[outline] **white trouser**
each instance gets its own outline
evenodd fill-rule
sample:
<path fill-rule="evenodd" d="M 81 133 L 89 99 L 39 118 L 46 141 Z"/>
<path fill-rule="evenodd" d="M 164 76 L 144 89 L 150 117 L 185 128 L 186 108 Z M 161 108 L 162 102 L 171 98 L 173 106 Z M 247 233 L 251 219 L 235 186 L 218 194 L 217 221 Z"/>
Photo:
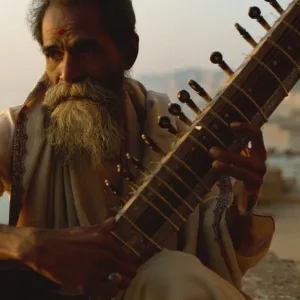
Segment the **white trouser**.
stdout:
<path fill-rule="evenodd" d="M 181 252 L 164 250 L 151 258 L 145 265 L 140 268 L 136 277 L 132 282 L 126 293 L 124 300 L 245 300 L 244 296 L 231 284 L 206 267 L 194 256 Z"/>

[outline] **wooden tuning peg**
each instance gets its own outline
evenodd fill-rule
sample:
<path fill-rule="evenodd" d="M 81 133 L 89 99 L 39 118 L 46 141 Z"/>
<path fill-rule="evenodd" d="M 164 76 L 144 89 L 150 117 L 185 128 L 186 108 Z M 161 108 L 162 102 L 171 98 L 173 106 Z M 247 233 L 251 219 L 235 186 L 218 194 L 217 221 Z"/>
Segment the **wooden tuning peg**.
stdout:
<path fill-rule="evenodd" d="M 127 159 L 131 162 L 136 169 L 142 172 L 145 172 L 146 170 L 146 169 L 138 159 L 133 156 L 129 153 L 126 154 Z"/>
<path fill-rule="evenodd" d="M 277 1 L 278 0 L 264 0 L 267 2 L 280 14 L 284 13 L 284 11 Z"/>
<path fill-rule="evenodd" d="M 250 7 L 249 10 L 248 14 L 250 18 L 257 20 L 258 23 L 267 31 L 268 31 L 272 28 L 271 27 L 267 22 L 263 16 L 261 15 L 261 11 L 258 7 L 254 6 L 255 7 Z"/>
<path fill-rule="evenodd" d="M 192 89 L 201 97 L 208 103 L 212 101 L 212 99 L 204 89 L 204 88 L 200 86 L 197 82 L 191 79 L 190 81 L 189 79 L 189 84 Z"/>
<path fill-rule="evenodd" d="M 127 169 L 123 168 L 122 167 L 121 165 L 117 165 L 117 169 L 118 173 L 120 173 L 122 177 L 123 177 L 129 181 L 134 182 L 135 182 L 135 178 L 134 178 L 133 174 L 130 173 Z"/>
<path fill-rule="evenodd" d="M 198 115 L 200 115 L 202 112 L 193 101 L 191 98 L 189 93 L 185 90 L 182 90 L 178 92 L 177 97 L 180 102 L 185 104 L 191 109 Z"/>
<path fill-rule="evenodd" d="M 160 117 L 160 115 L 158 118 L 159 122 L 159 126 L 164 129 L 166 129 L 173 135 L 177 135 L 178 133 L 178 132 L 174 126 L 172 125 L 171 120 L 168 116 L 164 116 Z"/>
<path fill-rule="evenodd" d="M 149 137 L 144 134 L 142 134 L 142 137 L 141 135 L 143 142 L 144 140 L 144 143 L 150 147 L 150 149 L 159 154 L 164 155 L 164 154 L 161 148 Z"/>
<path fill-rule="evenodd" d="M 121 195 L 120 191 L 114 186 L 108 181 L 110 180 L 105 180 L 105 184 L 115 196 L 120 197 Z"/>
<path fill-rule="evenodd" d="M 169 106 L 169 113 L 174 116 L 178 117 L 179 121 L 180 120 L 188 126 L 191 126 L 192 124 L 191 120 L 189 120 L 184 113 L 183 113 L 180 105 L 176 103 L 170 103 Z"/>
<path fill-rule="evenodd" d="M 257 43 L 244 27 L 243 27 L 239 24 L 237 23 L 236 22 L 235 27 L 243 38 L 253 47 L 255 48 L 257 45 Z"/>
<path fill-rule="evenodd" d="M 231 69 L 223 59 L 223 55 L 219 52 L 213 52 L 210 57 L 210 61 L 214 64 L 217 64 L 228 76 L 232 76 L 234 73 Z"/>

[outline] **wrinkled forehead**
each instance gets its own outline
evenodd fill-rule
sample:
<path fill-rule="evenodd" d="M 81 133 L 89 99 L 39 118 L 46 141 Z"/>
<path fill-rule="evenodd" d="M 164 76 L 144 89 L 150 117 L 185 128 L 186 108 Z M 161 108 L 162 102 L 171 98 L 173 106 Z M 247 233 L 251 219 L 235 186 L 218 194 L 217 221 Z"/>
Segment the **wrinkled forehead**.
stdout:
<path fill-rule="evenodd" d="M 42 28 L 43 44 L 52 44 L 78 37 L 97 39 L 104 34 L 99 8 L 95 2 L 91 1 L 74 5 L 51 4 L 48 8 L 43 19 Z"/>

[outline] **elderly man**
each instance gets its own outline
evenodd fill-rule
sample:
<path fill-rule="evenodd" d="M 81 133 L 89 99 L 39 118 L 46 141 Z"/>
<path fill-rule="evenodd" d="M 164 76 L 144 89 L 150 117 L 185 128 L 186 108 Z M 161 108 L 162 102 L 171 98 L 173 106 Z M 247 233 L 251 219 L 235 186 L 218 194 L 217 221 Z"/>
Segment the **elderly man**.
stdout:
<path fill-rule="evenodd" d="M 215 241 L 212 226 L 212 212 L 215 199 L 205 201 L 197 213 L 192 215 L 185 229 L 184 245 L 179 249 L 174 245 L 154 256 L 142 266 L 136 266 L 109 233 L 116 225 L 112 220 L 114 209 L 118 204 L 112 195 L 104 192 L 106 178 L 116 187 L 123 185 L 122 178 L 116 170 L 128 151 L 150 166 L 154 159 L 147 150 L 143 151 L 140 135 L 142 131 L 150 135 L 164 149 L 170 149 L 174 137 L 157 125 L 158 115 L 168 115 L 168 99 L 166 95 L 148 91 L 138 82 L 126 77 L 136 60 L 139 48 L 139 38 L 135 31 L 135 17 L 131 0 L 35 0 L 32 5 L 29 17 L 33 36 L 40 45 L 46 61 L 46 72 L 23 105 L 11 108 L 0 114 L 0 193 L 6 192 L 11 193 L 11 205 L 10 220 L 12 226 L 0 226 L 0 252 L 2 258 L 16 260 L 38 272 L 45 277 L 61 285 L 63 293 L 87 293 L 101 299 L 110 299 L 124 290 L 124 300 L 169 300 L 216 299 L 241 300 L 247 297 L 241 290 L 241 277 L 247 270 L 258 262 L 268 250 L 274 229 L 273 219 L 243 213 L 249 198 L 252 202 L 256 197 L 264 175 L 266 155 L 261 132 L 243 124 L 233 124 L 232 129 L 244 133 L 252 142 L 251 156 L 247 157 L 212 148 L 211 155 L 217 160 L 213 166 L 225 174 L 238 179 L 235 192 L 236 206 L 229 209 L 222 223 L 223 237 L 227 254 L 226 263 Z M 116 273 L 121 275 L 121 281 L 117 284 L 110 275 Z M 177 130 L 182 130 L 180 123 Z"/>

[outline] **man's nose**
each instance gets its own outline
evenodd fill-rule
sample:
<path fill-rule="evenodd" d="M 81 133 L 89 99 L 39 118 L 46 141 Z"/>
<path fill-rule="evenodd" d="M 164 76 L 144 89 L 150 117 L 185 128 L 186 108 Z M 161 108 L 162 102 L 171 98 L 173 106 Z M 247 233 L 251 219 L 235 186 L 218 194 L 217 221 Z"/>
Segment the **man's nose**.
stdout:
<path fill-rule="evenodd" d="M 76 61 L 73 57 L 69 55 L 65 55 L 65 56 L 61 64 L 61 69 L 60 82 L 71 83 L 76 83 L 84 81 L 86 76 L 80 65 L 78 61 Z"/>

